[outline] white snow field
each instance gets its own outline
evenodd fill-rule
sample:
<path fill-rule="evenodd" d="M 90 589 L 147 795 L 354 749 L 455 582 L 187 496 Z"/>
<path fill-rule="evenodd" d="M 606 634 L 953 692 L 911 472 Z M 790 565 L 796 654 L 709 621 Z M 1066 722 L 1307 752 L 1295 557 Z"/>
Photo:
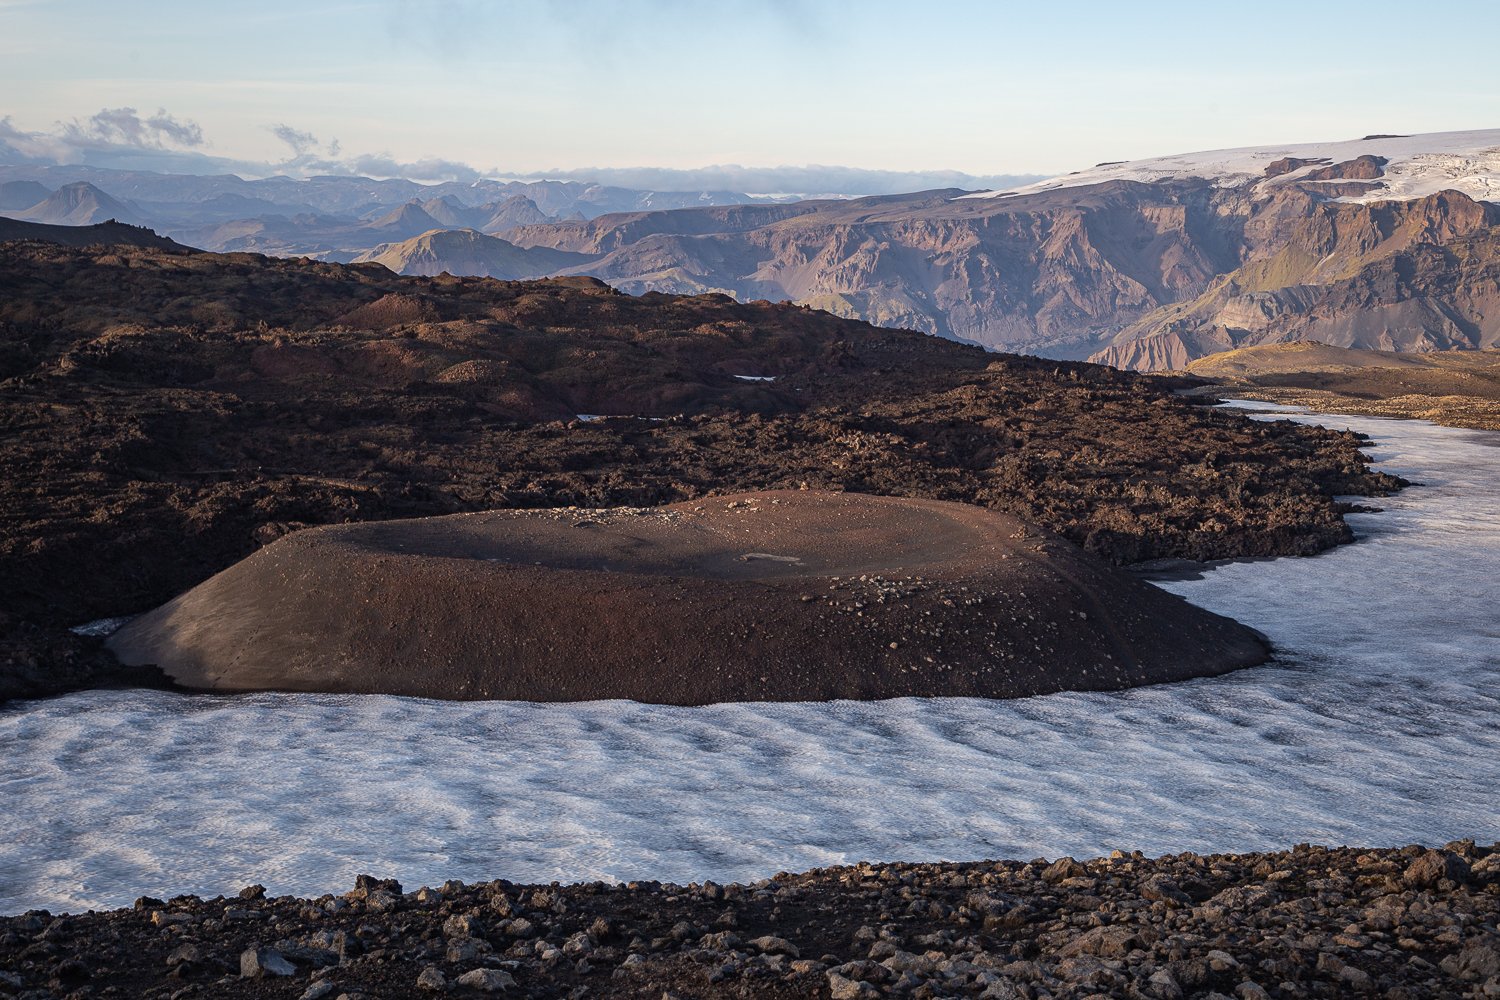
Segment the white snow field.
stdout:
<path fill-rule="evenodd" d="M 1420 198 L 1445 190 L 1457 190 L 1477 200 L 1500 201 L 1500 129 L 1361 139 L 1350 141 L 1263 146 L 1199 152 L 1105 164 L 1007 191 L 985 192 L 961 197 L 978 199 L 1019 195 L 1126 179 L 1146 183 L 1169 179 L 1204 178 L 1228 188 L 1264 178 L 1265 167 L 1281 158 L 1292 157 L 1322 162 L 1264 182 L 1269 186 L 1301 179 L 1318 166 L 1348 161 L 1367 154 L 1386 158 L 1385 175 L 1367 193 L 1337 199 L 1342 201 L 1369 202 Z"/>
<path fill-rule="evenodd" d="M 1500 435 L 1375 418 L 1298 418 L 1371 432 L 1382 467 L 1426 484 L 1380 503 L 1386 512 L 1352 517 L 1362 541 L 1313 558 L 1231 564 L 1168 588 L 1267 632 L 1284 652 L 1278 663 L 1217 678 L 1110 694 L 1063 694 L 1013 701 L 910 699 L 869 703 L 723 705 L 689 709 L 614 702 L 566 705 L 437 702 L 389 697 L 279 695 L 190 697 L 157 692 L 92 692 L 0 709 L 0 913 L 128 905 L 137 895 L 218 894 L 261 881 L 275 894 L 347 891 L 358 872 L 397 877 L 410 886 L 447 880 L 744 879 L 863 859 L 960 859 L 1095 856 L 1117 847 L 1156 853 L 1284 848 L 1298 842 L 1381 845 L 1500 838 L 1500 622 L 1494 609 L 1500 570 Z"/>

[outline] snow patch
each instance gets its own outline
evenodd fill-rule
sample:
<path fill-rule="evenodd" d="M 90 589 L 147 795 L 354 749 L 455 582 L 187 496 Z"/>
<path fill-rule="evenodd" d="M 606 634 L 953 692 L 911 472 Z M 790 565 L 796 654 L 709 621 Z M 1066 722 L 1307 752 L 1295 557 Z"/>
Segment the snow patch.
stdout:
<path fill-rule="evenodd" d="M 1216 150 L 1105 164 L 1010 190 L 961 196 L 959 200 L 1007 197 L 1123 180 L 1151 183 L 1164 180 L 1205 178 L 1222 187 L 1234 187 L 1257 180 L 1273 186 L 1298 180 L 1318 166 L 1345 162 L 1366 154 L 1386 158 L 1385 177 L 1371 183 L 1369 192 L 1337 200 L 1354 202 L 1418 199 L 1445 190 L 1457 190 L 1477 200 L 1500 201 L 1500 129 L 1371 138 L 1339 142 L 1294 144 Z M 1275 178 L 1265 179 L 1265 167 L 1286 157 L 1322 161 Z"/>
<path fill-rule="evenodd" d="M 130 621 L 135 616 L 119 616 L 99 619 L 80 625 L 72 627 L 68 630 L 77 635 L 89 637 L 106 637 L 117 631 Z"/>
<path fill-rule="evenodd" d="M 657 417 L 645 417 L 629 414 L 586 414 L 580 413 L 575 415 L 575 419 L 584 423 L 611 420 L 640 420 L 650 422 L 662 422 L 667 418 Z"/>

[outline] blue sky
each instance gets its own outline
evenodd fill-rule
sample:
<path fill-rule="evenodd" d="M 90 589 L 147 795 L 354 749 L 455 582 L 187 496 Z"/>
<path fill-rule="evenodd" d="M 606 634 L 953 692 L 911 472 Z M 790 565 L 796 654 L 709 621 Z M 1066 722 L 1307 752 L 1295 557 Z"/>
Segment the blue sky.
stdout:
<path fill-rule="evenodd" d="M 1500 126 L 1500 90 L 1486 46 L 1500 34 L 1500 5 L 1491 1 L 1407 3 L 1048 3 L 863 0 L 414 0 L 378 2 L 0 0 L 0 114 L 13 130 L 45 137 L 107 108 L 129 107 L 201 128 L 199 151 L 231 158 L 275 161 L 293 155 L 273 125 L 305 133 L 304 155 L 373 154 L 406 161 L 437 157 L 504 172 L 562 167 L 838 164 L 897 170 L 948 168 L 978 173 L 1057 173 L 1103 161 L 1234 145 L 1357 137 L 1366 133 L 1456 130 Z M 139 141 L 170 146 L 193 141 L 190 133 L 157 130 Z"/>

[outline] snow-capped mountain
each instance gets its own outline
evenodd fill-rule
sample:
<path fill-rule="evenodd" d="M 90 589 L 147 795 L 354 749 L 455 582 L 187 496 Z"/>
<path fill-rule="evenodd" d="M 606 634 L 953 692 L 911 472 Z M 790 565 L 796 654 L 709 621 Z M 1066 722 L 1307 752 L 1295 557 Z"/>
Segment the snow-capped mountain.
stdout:
<path fill-rule="evenodd" d="M 1150 183 L 1173 180 L 1204 179 L 1224 188 L 1252 184 L 1265 191 L 1293 184 L 1324 185 L 1338 201 L 1361 202 L 1419 198 L 1453 189 L 1477 200 L 1500 200 L 1500 129 L 1407 135 L 1375 135 L 1348 141 L 1261 146 L 1189 153 L 1099 165 L 1015 189 L 969 195 L 974 199 L 1008 197 L 1123 180 Z M 1364 184 L 1364 190 L 1340 190 L 1351 182 Z"/>

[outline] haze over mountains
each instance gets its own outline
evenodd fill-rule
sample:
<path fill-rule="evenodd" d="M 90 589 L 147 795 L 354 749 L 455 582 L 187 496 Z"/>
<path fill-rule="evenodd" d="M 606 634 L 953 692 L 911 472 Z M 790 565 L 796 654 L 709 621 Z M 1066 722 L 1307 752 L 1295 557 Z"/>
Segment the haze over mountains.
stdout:
<path fill-rule="evenodd" d="M 285 177 L 245 180 L 233 175 L 193 176 L 79 167 L 0 166 L 0 198 L 9 217 L 52 224 L 89 225 L 114 219 L 135 224 L 147 223 L 184 243 L 219 252 L 248 251 L 283 256 L 307 256 L 346 261 L 381 243 L 403 240 L 437 228 L 474 228 L 490 233 L 547 221 L 590 218 L 610 212 L 736 204 L 754 200 L 746 194 L 729 191 L 653 192 L 569 181 L 503 182 L 485 180 L 425 185 L 406 180 L 334 176 L 302 180 Z M 55 191 L 47 184 L 65 180 Z"/>
<path fill-rule="evenodd" d="M 1145 369 L 1179 367 L 1207 354 L 1243 346 L 1311 339 L 1346 347 L 1408 351 L 1482 348 L 1500 345 L 1500 130 L 1377 137 L 1323 144 L 1237 149 L 1107 164 L 1006 191 L 975 193 L 958 188 L 850 199 L 758 200 L 731 190 L 655 192 L 574 181 L 480 181 L 433 184 L 348 177 L 239 179 L 63 167 L 0 167 L 0 201 L 11 218 L 81 226 L 110 219 L 151 225 L 178 241 L 206 249 L 381 262 L 397 272 L 474 274 L 513 278 L 550 274 L 594 275 L 627 292 L 724 293 L 742 300 L 788 300 L 849 316 L 1003 349 Z M 47 196 L 20 210 L 13 206 L 41 191 Z"/>

